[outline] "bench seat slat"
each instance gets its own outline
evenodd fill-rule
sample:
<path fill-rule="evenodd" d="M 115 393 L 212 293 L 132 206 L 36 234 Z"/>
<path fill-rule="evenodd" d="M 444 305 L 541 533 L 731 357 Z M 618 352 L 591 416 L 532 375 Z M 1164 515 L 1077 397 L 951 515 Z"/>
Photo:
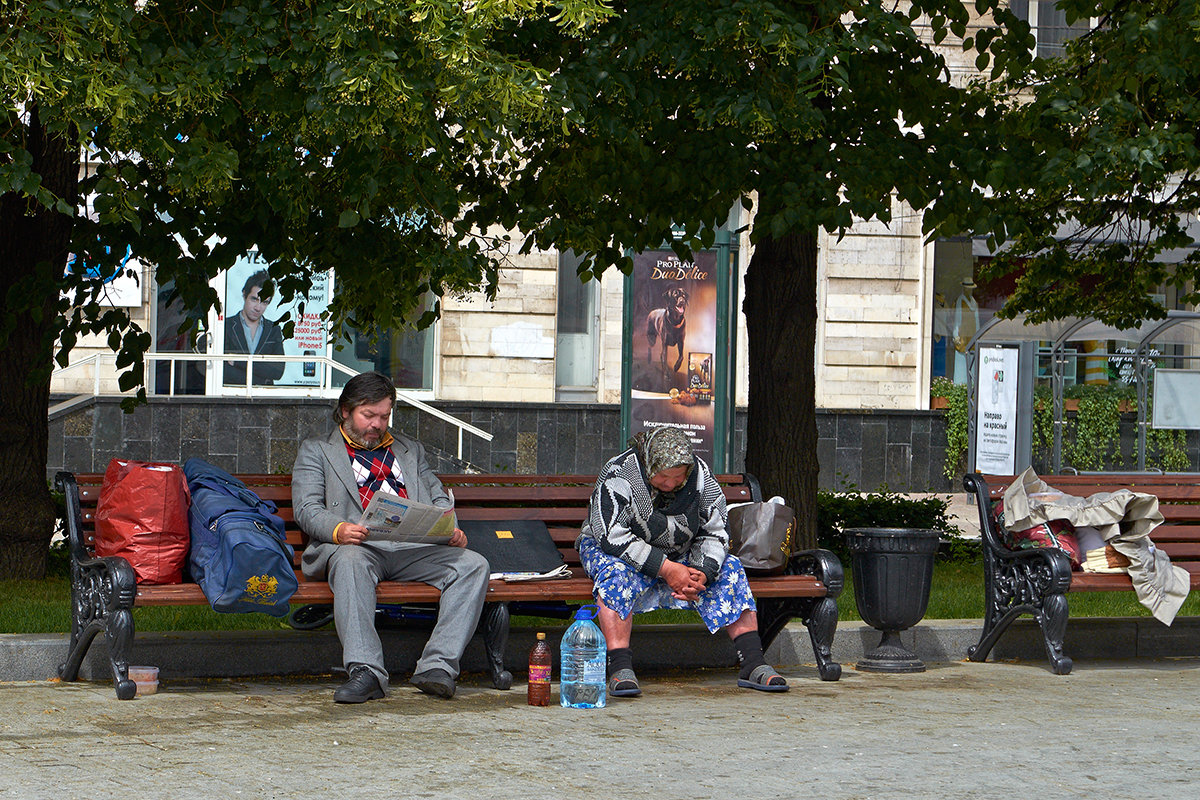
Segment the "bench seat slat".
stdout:
<path fill-rule="evenodd" d="M 1194 483 L 1195 476 L 1190 474 L 1174 475 L 1123 473 L 1101 475 L 1038 475 L 1049 485 L 1066 491 L 1070 488 L 1082 490 L 1066 492 L 1084 497 L 1099 492 L 1109 492 L 1127 489 L 1153 494 L 1175 500 L 1184 499 L 1200 502 L 1200 487 Z M 1001 493 L 1017 476 L 983 475 L 992 491 Z"/>
<path fill-rule="evenodd" d="M 1122 573 L 1112 574 L 1072 572 L 1070 592 L 1120 591 L 1132 591 L 1132 584 L 1128 575 Z M 1181 561 L 1172 563 L 1188 571 L 1190 578 L 1190 585 L 1192 592 L 1200 588 L 1200 562 Z"/>
<path fill-rule="evenodd" d="M 551 581 L 510 583 L 498 580 L 489 582 L 488 602 L 553 600 L 571 602 L 592 602 L 592 583 L 577 566 L 573 571 L 576 577 Z M 135 603 L 139 607 L 205 605 L 207 601 L 197 584 L 139 585 Z M 820 597 L 827 593 L 823 583 L 808 576 L 780 576 L 754 579 L 754 593 L 757 598 Z M 377 591 L 377 600 L 382 603 L 436 603 L 441 595 L 436 588 L 421 582 L 380 582 Z M 306 581 L 301 577 L 298 588 L 291 601 L 296 604 L 319 603 L 332 603 L 333 596 L 327 583 Z"/>
<path fill-rule="evenodd" d="M 1175 562 L 1183 560 L 1190 560 L 1194 561 L 1200 559 L 1200 542 L 1193 541 L 1183 542 L 1161 542 L 1156 542 L 1156 546 L 1163 551 Z"/>
<path fill-rule="evenodd" d="M 1200 506 L 1172 504 L 1173 505 L 1164 505 L 1160 503 L 1159 508 L 1166 522 L 1175 524 L 1193 522 L 1200 520 Z"/>
<path fill-rule="evenodd" d="M 1195 542 L 1200 541 L 1200 525 L 1187 525 L 1164 523 L 1151 532 L 1151 539 L 1157 543 L 1182 542 Z"/>
<path fill-rule="evenodd" d="M 467 520 L 542 520 L 548 524 L 558 523 L 581 524 L 587 514 L 586 506 L 571 508 L 536 506 L 512 507 L 459 507 L 455 510 L 459 518 Z"/>

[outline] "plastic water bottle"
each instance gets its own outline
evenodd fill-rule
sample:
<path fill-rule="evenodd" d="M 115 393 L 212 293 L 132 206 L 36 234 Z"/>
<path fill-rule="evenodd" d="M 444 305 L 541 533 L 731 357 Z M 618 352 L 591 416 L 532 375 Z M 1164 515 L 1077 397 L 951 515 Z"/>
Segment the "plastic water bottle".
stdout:
<path fill-rule="evenodd" d="M 562 638 L 560 657 L 560 701 L 562 707 L 577 708 L 603 708 L 606 704 L 606 641 L 599 627 L 592 621 L 599 611 L 595 605 L 588 605 L 580 608 L 575 614 L 574 621 Z"/>

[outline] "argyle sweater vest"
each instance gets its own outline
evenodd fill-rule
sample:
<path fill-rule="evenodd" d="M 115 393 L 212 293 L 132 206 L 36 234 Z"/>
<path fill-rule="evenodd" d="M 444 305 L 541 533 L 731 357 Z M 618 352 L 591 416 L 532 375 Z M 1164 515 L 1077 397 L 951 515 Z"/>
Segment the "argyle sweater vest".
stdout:
<path fill-rule="evenodd" d="M 401 472 L 390 446 L 382 446 L 372 450 L 356 448 L 347 443 L 346 447 L 357 483 L 361 505 L 365 509 L 376 491 L 385 487 L 400 497 L 407 498 L 407 493 Z"/>

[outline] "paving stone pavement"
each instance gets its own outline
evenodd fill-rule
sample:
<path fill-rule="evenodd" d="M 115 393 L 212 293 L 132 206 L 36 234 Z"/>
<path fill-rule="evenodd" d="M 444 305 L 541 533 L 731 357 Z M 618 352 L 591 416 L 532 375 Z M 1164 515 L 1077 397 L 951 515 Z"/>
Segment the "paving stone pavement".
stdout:
<path fill-rule="evenodd" d="M 1196 762 L 1200 728 L 1200 659 L 1078 663 L 1070 676 L 1058 676 L 1034 662 L 936 662 L 923 674 L 891 675 L 861 673 L 848 664 L 839 683 L 820 682 L 811 666 L 784 668 L 794 688 L 786 694 L 770 695 L 735 688 L 733 670 L 675 671 L 642 675 L 645 696 L 592 711 L 526 706 L 523 683 L 504 693 L 487 688 L 483 675 L 469 674 L 453 701 L 434 700 L 400 684 L 387 699 L 358 706 L 334 705 L 331 679 L 165 680 L 157 694 L 121 702 L 108 683 L 0 682 L 0 798 L 376 798 L 740 798 L 1103 798 L 1107 800 L 1194 797 L 1200 776 Z"/>

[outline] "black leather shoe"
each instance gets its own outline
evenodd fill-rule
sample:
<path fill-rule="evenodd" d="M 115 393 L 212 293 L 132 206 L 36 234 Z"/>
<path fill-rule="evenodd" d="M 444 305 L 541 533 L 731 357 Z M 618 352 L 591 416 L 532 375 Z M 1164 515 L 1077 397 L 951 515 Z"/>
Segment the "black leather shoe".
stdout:
<path fill-rule="evenodd" d="M 452 698 L 456 690 L 456 683 L 449 673 L 440 669 L 433 669 L 413 675 L 410 682 L 424 693 L 447 699 Z"/>
<path fill-rule="evenodd" d="M 376 676 L 368 667 L 360 665 L 353 668 L 350 673 L 350 679 L 337 689 L 334 694 L 334 702 L 348 704 L 361 703 L 374 699 L 380 699 L 384 697 L 384 693 Z"/>

